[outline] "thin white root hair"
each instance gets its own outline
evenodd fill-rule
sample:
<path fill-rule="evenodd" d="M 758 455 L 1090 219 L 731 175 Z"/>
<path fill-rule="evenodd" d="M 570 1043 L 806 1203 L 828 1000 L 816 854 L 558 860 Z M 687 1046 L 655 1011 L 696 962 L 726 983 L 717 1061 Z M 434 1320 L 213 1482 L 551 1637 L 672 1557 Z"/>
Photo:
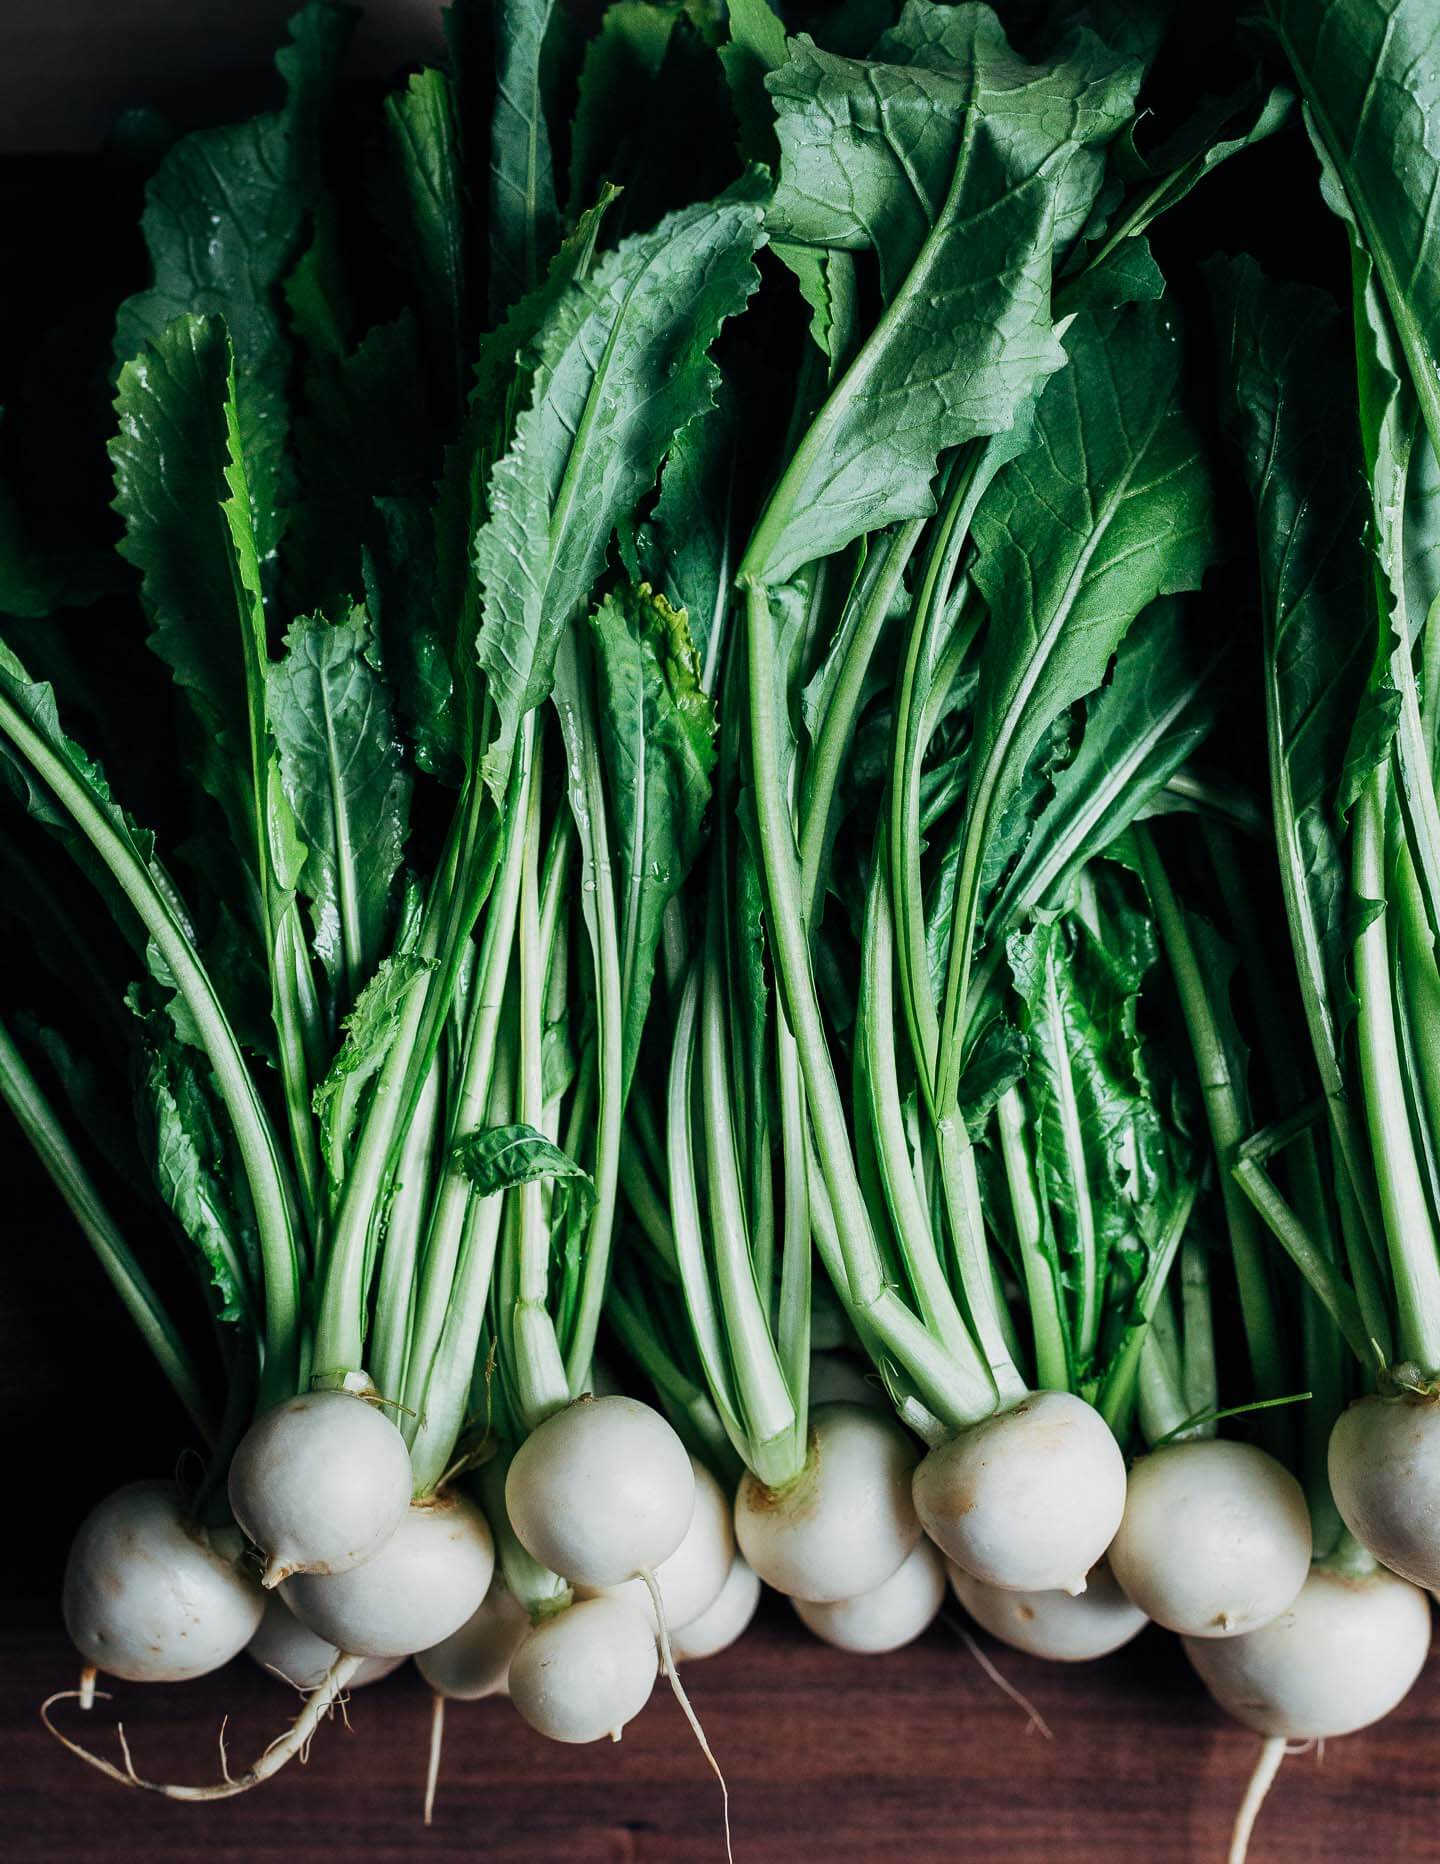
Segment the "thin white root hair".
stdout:
<path fill-rule="evenodd" d="M 440 1770 L 445 1718 L 445 1697 L 438 1692 L 433 1693 L 431 1726 L 426 1781 L 423 1822 L 426 1827 L 431 1827 Z"/>
<path fill-rule="evenodd" d="M 227 1784 L 234 1784 L 234 1778 L 229 1769 L 226 1736 L 228 1719 L 228 1712 L 222 1719 L 218 1736 L 218 1744 L 222 1779 Z"/>
<path fill-rule="evenodd" d="M 1027 1732 L 1036 1731 L 1045 1741 L 1054 1741 L 1053 1732 L 1045 1719 L 1021 1690 L 1007 1679 L 965 1626 L 947 1612 L 941 1612 L 941 1619 L 966 1647 L 969 1653 L 987 1678 L 1024 1713 L 1027 1719 Z"/>
<path fill-rule="evenodd" d="M 722 1812 L 727 1864 L 734 1864 L 730 1819 L 728 1786 L 697 1715 L 679 1678 L 672 1651 L 666 1616 L 659 1588 L 652 1570 L 642 1569 L 639 1575 L 645 1583 L 655 1614 L 658 1628 L 662 1665 L 675 1697 L 693 1732 L 700 1748 L 721 1787 L 722 1797 Z"/>
<path fill-rule="evenodd" d="M 1246 1864 L 1249 1844 L 1257 1818 L 1267 1795 L 1289 1750 L 1284 1736 L 1273 1736 L 1264 1740 L 1235 1819 L 1227 1864 Z"/>
<path fill-rule="evenodd" d="M 80 1708 L 85 1711 L 91 1710 L 97 1697 L 97 1670 L 95 1665 L 87 1665 L 82 1668 L 79 1686 L 76 1694 Z M 101 1692 L 102 1699 L 109 1699 L 108 1695 Z"/>
<path fill-rule="evenodd" d="M 88 1765 L 122 1785 L 131 1786 L 185 1802 L 201 1802 L 229 1798 L 252 1789 L 277 1774 L 293 1757 L 305 1762 L 311 1741 L 322 1721 L 338 1706 L 343 1707 L 345 1689 L 364 1659 L 340 1653 L 323 1682 L 310 1695 L 288 1733 L 276 1738 L 244 1774 L 230 1775 L 221 1727 L 222 1781 L 204 1786 L 149 1781 L 137 1774 L 122 1724 L 115 1724 L 124 1764 L 121 1768 L 67 1736 L 54 1722 L 51 1711 L 58 1702 L 81 1699 L 81 1691 L 67 1690 L 54 1693 L 39 1708 L 44 1726 L 62 1745 Z"/>

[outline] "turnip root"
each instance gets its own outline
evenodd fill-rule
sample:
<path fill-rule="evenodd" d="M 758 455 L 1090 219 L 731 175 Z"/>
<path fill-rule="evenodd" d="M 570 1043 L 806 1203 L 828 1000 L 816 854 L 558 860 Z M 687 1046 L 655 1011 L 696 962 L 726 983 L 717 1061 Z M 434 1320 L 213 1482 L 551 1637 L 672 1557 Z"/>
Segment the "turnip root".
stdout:
<path fill-rule="evenodd" d="M 1418 1676 L 1428 1653 L 1431 1625 L 1429 1602 L 1424 1592 L 1398 1576 L 1379 1569 L 1359 1576 L 1317 1565 L 1291 1605 L 1261 1629 L 1231 1639 L 1185 1638 L 1186 1654 L 1212 1695 L 1233 1717 L 1261 1734 L 1299 1740 L 1337 1737 L 1360 1729 L 1383 1717 L 1403 1699 Z"/>
<path fill-rule="evenodd" d="M 1108 1553 L 1108 1562 L 1122 1590 L 1144 1614 L 1171 1631 L 1195 1637 L 1227 1637 L 1252 1631 L 1270 1621 L 1294 1599 L 1309 1574 L 1312 1543 L 1310 1519 L 1302 1487 L 1282 1465 L 1257 1446 L 1215 1438 L 1171 1444 L 1137 1460 L 1130 1471 L 1125 1513 Z"/>
<path fill-rule="evenodd" d="M 1125 1506 L 1126 1476 L 1123 1455 L 1099 1413 L 1077 1396 L 1061 1391 L 1038 1391 L 930 1451 L 914 1472 L 914 1505 L 925 1530 L 951 1560 L 985 1583 L 1019 1591 L 1083 1591 L 1087 1572 L 1104 1553 L 1119 1526 Z"/>
<path fill-rule="evenodd" d="M 595 1588 L 612 1586 L 657 1568 L 677 1550 L 689 1527 L 695 1503 L 695 1483 L 688 1454 L 677 1434 L 657 1410 L 625 1396 L 583 1397 L 542 1422 L 519 1448 L 506 1474 L 505 1501 L 510 1522 L 523 1547 L 544 1566 L 575 1584 Z"/>
<path fill-rule="evenodd" d="M 1440 1586 L 1440 1399 L 1407 1394 L 1391 1398 L 1365 1397 L 1350 1406 L 1334 1424 L 1329 1443 L 1328 1474 L 1335 1501 L 1348 1529 L 1381 1563 L 1419 1586 Z"/>
<path fill-rule="evenodd" d="M 485 1599 L 464 1625 L 438 1644 L 416 1653 L 416 1666 L 435 1694 L 454 1700 L 471 1701 L 508 1693 L 508 1674 L 514 1652 L 532 1628 L 529 1614 L 497 1570 Z"/>
<path fill-rule="evenodd" d="M 435 1646 L 459 1629 L 475 1612 L 487 1593 L 494 1571 L 494 1542 L 481 1510 L 461 1495 L 435 1496 L 410 1508 L 396 1532 L 366 1564 L 334 1575 L 298 1575 L 284 1583 L 283 1597 L 295 1616 L 313 1632 L 351 1654 L 363 1657 L 403 1657 Z"/>
<path fill-rule="evenodd" d="M 294 1574 L 341 1574 L 371 1559 L 404 1520 L 411 1496 L 411 1468 L 404 1438 L 378 1407 L 347 1392 L 321 1391 L 303 1394 L 261 1415 L 241 1439 L 229 1471 L 229 1497 L 236 1521 L 265 1557 L 262 1584 L 270 1589 Z"/>
<path fill-rule="evenodd" d="M 186 1519 L 176 1487 L 168 1481 L 152 1480 L 128 1484 L 101 1501 L 84 1520 L 72 1544 L 65 1569 L 62 1603 L 68 1633 L 88 1665 L 129 1682 L 178 1682 L 202 1676 L 226 1663 L 249 1643 L 264 1616 L 264 1594 L 234 1560 L 217 1549 L 209 1532 Z"/>
<path fill-rule="evenodd" d="M 959 1602 L 983 1629 L 1011 1646 L 1030 1655 L 1061 1662 L 1085 1662 L 1105 1656 L 1134 1639 L 1148 1622 L 1144 1613 L 1126 1597 L 1103 1561 L 1090 1570 L 1084 1591 L 1077 1594 L 1060 1591 L 1021 1592 L 985 1584 L 951 1562 L 948 1567 L 950 1583 Z"/>
<path fill-rule="evenodd" d="M 509 1691 L 518 1711 L 534 1729 L 556 1741 L 572 1744 L 587 1743 L 608 1735 L 617 1740 L 624 1726 L 646 1705 L 660 1668 L 654 1632 L 646 1618 L 624 1599 L 605 1596 L 580 1601 L 543 1619 L 520 1643 L 510 1662 Z"/>
<path fill-rule="evenodd" d="M 672 1657 L 676 1662 L 701 1660 L 718 1654 L 737 1641 L 752 1621 L 761 1597 L 761 1581 L 743 1558 L 737 1553 L 719 1597 L 702 1613 L 671 1636 Z"/>
<path fill-rule="evenodd" d="M 921 1537 L 900 1567 L 880 1585 L 856 1597 L 820 1604 L 799 1600 L 792 1601 L 798 1616 L 813 1633 L 839 1649 L 858 1654 L 878 1654 L 896 1650 L 914 1640 L 930 1625 L 939 1610 L 945 1592 L 945 1565 L 938 1551 L 928 1539 Z"/>
<path fill-rule="evenodd" d="M 769 1490 L 748 1472 L 742 1479 L 735 1502 L 736 1535 L 744 1557 L 762 1580 L 794 1599 L 823 1604 L 872 1590 L 897 1571 L 919 1539 L 920 1527 L 911 1498 L 911 1477 L 919 1455 L 912 1441 L 892 1416 L 860 1405 L 837 1403 L 817 1406 L 811 1413 L 811 1442 L 801 1476 L 781 1490 Z"/>
<path fill-rule="evenodd" d="M 245 1648 L 245 1653 L 262 1668 L 305 1693 L 320 1687 L 340 1655 L 336 1647 L 301 1624 L 278 1593 L 267 1596 L 262 1622 Z M 347 1687 L 352 1691 L 391 1675 L 405 1660 L 400 1657 L 363 1659 L 349 1680 Z"/>
<path fill-rule="evenodd" d="M 653 1571 L 670 1633 L 690 1623 L 715 1602 L 727 1580 L 736 1554 L 732 1504 L 708 1468 L 692 1457 L 696 1501 L 690 1524 L 678 1548 Z M 625 1598 L 658 1629 L 650 1593 L 644 1579 L 635 1578 L 613 1587 L 576 1589 L 580 1596 L 616 1596 Z"/>

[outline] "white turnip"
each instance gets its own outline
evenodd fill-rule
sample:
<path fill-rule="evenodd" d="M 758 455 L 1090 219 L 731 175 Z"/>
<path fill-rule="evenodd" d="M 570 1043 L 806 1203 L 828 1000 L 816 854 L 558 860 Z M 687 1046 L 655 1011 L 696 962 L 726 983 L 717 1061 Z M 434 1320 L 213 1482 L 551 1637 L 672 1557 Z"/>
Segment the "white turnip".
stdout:
<path fill-rule="evenodd" d="M 273 1587 L 295 1574 L 341 1574 L 370 1560 L 403 1521 L 411 1498 L 411 1468 L 403 1436 L 376 1405 L 342 1391 L 305 1392 L 261 1415 L 241 1439 L 229 1471 L 229 1497 L 236 1521 L 264 1556 L 263 1586 Z"/>
<path fill-rule="evenodd" d="M 1233 1717 L 1261 1734 L 1298 1740 L 1331 1738 L 1354 1732 L 1383 1717 L 1403 1699 L 1418 1676 L 1427 1655 L 1431 1630 L 1430 1607 L 1425 1593 L 1402 1578 L 1379 1569 L 1361 1576 L 1316 1566 L 1289 1607 L 1260 1629 L 1232 1639 L 1185 1638 L 1186 1654 L 1212 1695 Z"/>
<path fill-rule="evenodd" d="M 895 1573 L 872 1590 L 851 1598 L 820 1604 L 799 1600 L 793 1601 L 795 1612 L 813 1633 L 839 1649 L 858 1654 L 879 1654 L 899 1649 L 920 1635 L 936 1617 L 945 1592 L 945 1565 L 936 1547 L 923 1535 Z"/>
<path fill-rule="evenodd" d="M 278 1593 L 268 1594 L 261 1624 L 245 1648 L 245 1654 L 270 1673 L 306 1693 L 320 1687 L 340 1655 L 338 1648 L 300 1623 Z M 392 1674 L 404 1662 L 404 1657 L 364 1658 L 346 1685 L 352 1691 Z"/>
<path fill-rule="evenodd" d="M 569 1744 L 587 1743 L 608 1735 L 617 1740 L 624 1726 L 646 1705 L 658 1674 L 659 1663 L 654 1632 L 649 1621 L 625 1599 L 598 1597 L 579 1601 L 547 1617 L 523 1638 L 511 1659 L 508 1689 L 518 1711 L 534 1729 L 554 1740 Z"/>
<path fill-rule="evenodd" d="M 1131 1468 L 1124 1516 L 1108 1552 L 1108 1563 L 1122 1589 L 1143 1613 L 1169 1630 L 1195 1637 L 1229 1637 L 1259 1628 L 1291 1604 L 1311 1569 L 1312 1533 L 1304 1492 L 1292 1474 L 1263 1450 L 1245 1443 L 1216 1439 L 1173 1443 L 1139 1459 Z"/>
<path fill-rule="evenodd" d="M 224 1551 L 208 1531 L 188 1520 L 174 1485 L 161 1479 L 127 1484 L 100 1502 L 83 1521 L 71 1545 L 64 1576 L 61 1605 L 68 1634 L 87 1663 L 108 1674 L 132 1682 L 178 1682 L 202 1676 L 226 1663 L 248 1644 L 264 1616 L 264 1594 L 237 1563 L 238 1536 L 234 1553 Z"/>
<path fill-rule="evenodd" d="M 434 1647 L 461 1627 L 481 1605 L 494 1572 L 494 1544 L 488 1524 L 478 1507 L 460 1495 L 439 1495 L 411 1507 L 397 1530 L 366 1564 L 333 1575 L 299 1574 L 284 1583 L 283 1599 L 304 1625 L 342 1650 L 363 1657 L 404 1657 Z"/>
<path fill-rule="evenodd" d="M 985 1583 L 1022 1591 L 1083 1591 L 1087 1572 L 1104 1553 L 1120 1524 L 1125 1505 L 1126 1471 L 1120 1448 L 1098 1412 L 1083 1400 L 1064 1391 L 1038 1391 L 930 1451 L 914 1471 L 914 1505 L 925 1530 L 949 1558 Z"/>
<path fill-rule="evenodd" d="M 1001 1588 L 979 1581 L 951 1562 L 948 1569 L 952 1589 L 965 1610 L 987 1632 L 1024 1653 L 1054 1661 L 1082 1662 L 1104 1657 L 1135 1638 L 1148 1622 L 1144 1613 L 1125 1596 L 1104 1562 L 1091 1569 L 1084 1592 L 1045 1591 L 1025 1592 Z"/>
<path fill-rule="evenodd" d="M 1365 1397 L 1350 1406 L 1334 1424 L 1329 1443 L 1328 1474 L 1335 1501 L 1348 1529 L 1381 1563 L 1416 1584 L 1428 1587 L 1440 1585 L 1440 1399 L 1407 1394 L 1393 1398 Z"/>
<path fill-rule="evenodd" d="M 671 1635 L 672 1658 L 677 1662 L 701 1660 L 718 1654 L 729 1647 L 741 1637 L 752 1621 L 761 1597 L 761 1581 L 741 1555 L 737 1554 L 719 1595 L 707 1610 Z"/>
<path fill-rule="evenodd" d="M 529 1613 L 497 1570 L 484 1601 L 460 1628 L 434 1646 L 416 1653 L 415 1664 L 435 1694 L 455 1700 L 471 1701 L 508 1693 L 508 1675 L 513 1654 L 531 1629 Z"/>
<path fill-rule="evenodd" d="M 873 1589 L 894 1573 L 914 1548 L 921 1529 L 911 1498 L 911 1478 L 919 1455 L 912 1441 L 892 1416 L 867 1407 L 843 1402 L 818 1406 L 812 1411 L 809 1452 L 801 1475 L 781 1490 L 769 1489 L 748 1472 L 742 1479 L 735 1502 L 735 1527 L 742 1554 L 761 1579 L 793 1598 L 818 1603 L 850 1598 Z"/>
<path fill-rule="evenodd" d="M 736 1554 L 732 1504 L 707 1466 L 692 1458 L 695 1498 L 691 1522 L 678 1548 L 653 1571 L 670 1633 L 690 1623 L 714 1603 L 725 1584 Z M 581 1596 L 616 1596 L 625 1598 L 657 1628 L 651 1594 L 643 1579 L 635 1578 L 613 1587 L 576 1589 Z"/>
<path fill-rule="evenodd" d="M 578 1399 L 540 1424 L 523 1443 L 510 1464 L 504 1489 L 507 1514 L 520 1542 L 536 1561 L 575 1584 L 595 1588 L 611 1586 L 657 1568 L 677 1550 L 689 1527 L 695 1503 L 695 1483 L 689 1457 L 679 1437 L 659 1412 L 627 1396 Z"/>

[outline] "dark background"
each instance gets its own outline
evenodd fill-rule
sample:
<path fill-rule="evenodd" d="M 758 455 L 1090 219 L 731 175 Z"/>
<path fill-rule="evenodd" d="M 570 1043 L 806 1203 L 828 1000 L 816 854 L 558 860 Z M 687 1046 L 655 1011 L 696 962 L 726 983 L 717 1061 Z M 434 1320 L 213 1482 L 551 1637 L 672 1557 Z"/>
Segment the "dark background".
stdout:
<path fill-rule="evenodd" d="M 7 1798 L 0 1851 L 13 1858 L 281 1860 L 325 1850 L 379 1860 L 403 1857 L 674 1861 L 723 1857 L 718 1790 L 672 1702 L 661 1693 L 616 1748 L 558 1749 L 531 1735 L 503 1703 L 452 1706 L 436 1826 L 419 1823 L 431 1704 L 413 1669 L 355 1697 L 345 1726 L 324 1729 L 309 1760 L 247 1798 L 200 1809 L 125 1790 L 86 1771 L 40 1728 L 39 1701 L 73 1682 L 77 1664 L 58 1620 L 59 1579 L 68 1538 L 91 1501 L 122 1481 L 171 1469 L 190 1441 L 183 1416 L 132 1335 L 65 1211 L 7 1123 L 0 1130 L 4 1271 L 0 1286 L 0 1371 L 13 1499 L 1 1553 L 0 1782 Z M 730 1784 L 737 1859 L 789 1859 L 1183 1860 L 1219 1858 L 1258 1743 L 1212 1709 L 1172 1641 L 1153 1631 L 1108 1661 L 1068 1672 L 981 1642 L 1045 1720 L 1046 1740 L 944 1624 L 903 1654 L 869 1661 L 842 1656 L 804 1635 L 783 1606 L 772 1600 L 740 1647 L 690 1672 L 692 1695 Z M 0 16 L 0 312 L 0 385 L 9 400 L 49 370 L 58 381 L 112 313 L 95 280 L 140 282 L 140 166 L 124 153 L 95 154 L 119 105 L 147 102 L 186 126 L 249 112 L 272 95 L 269 62 L 288 0 L 8 0 Z M 1286 1764 L 1251 1854 L 1258 1861 L 1440 1857 L 1434 1790 L 1440 1698 L 1433 1664 L 1404 1706 L 1381 1727 Z M 237 1762 L 259 1751 L 294 1710 L 286 1690 L 243 1660 L 196 1684 L 151 1690 L 121 1684 L 86 1734 L 114 1757 L 113 1718 L 122 1715 L 141 1773 L 197 1781 L 215 1776 L 222 1718 Z M 1271 268 L 1334 278 L 1343 254 L 1335 224 L 1318 208 L 1307 151 L 1296 142 L 1225 169 L 1159 242 L 1241 251 L 1261 227 Z M 369 6 L 357 64 L 373 75 L 437 43 L 431 0 L 389 0 Z M 1225 65 L 1226 10 L 1190 7 L 1170 80 L 1180 88 Z M 63 430 L 56 451 L 79 496 L 95 463 L 65 459 Z M 22 970 L 3 992 L 7 1007 L 24 997 Z"/>

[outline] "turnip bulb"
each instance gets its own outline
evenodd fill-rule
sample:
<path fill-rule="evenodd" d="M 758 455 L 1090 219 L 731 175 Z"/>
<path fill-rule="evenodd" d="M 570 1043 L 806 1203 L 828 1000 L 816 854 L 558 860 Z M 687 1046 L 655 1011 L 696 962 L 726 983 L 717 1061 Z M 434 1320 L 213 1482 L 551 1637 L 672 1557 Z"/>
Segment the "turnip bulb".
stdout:
<path fill-rule="evenodd" d="M 1328 1472 L 1334 1500 L 1348 1529 L 1382 1564 L 1419 1586 L 1440 1586 L 1440 1401 L 1433 1397 L 1407 1394 L 1395 1397 L 1366 1396 L 1350 1406 L 1334 1424 L 1329 1443 Z"/>
<path fill-rule="evenodd" d="M 402 1434 L 377 1406 L 346 1392 L 321 1391 L 302 1394 L 260 1416 L 241 1439 L 229 1471 L 229 1498 L 237 1523 L 265 1557 L 264 1586 L 273 1587 L 295 1574 L 340 1574 L 373 1558 L 406 1516 L 412 1485 L 409 1457 Z"/>
<path fill-rule="evenodd" d="M 1037 1391 L 930 1451 L 914 1472 L 913 1501 L 921 1523 L 949 1559 L 988 1584 L 1024 1591 L 1083 1591 L 1086 1574 L 1106 1550 L 1121 1521 L 1125 1505 L 1126 1473 L 1122 1453 L 1100 1414 L 1083 1400 L 1064 1391 Z"/>
<path fill-rule="evenodd" d="M 607 1736 L 618 1739 L 623 1728 L 648 1702 L 660 1667 L 651 1623 L 626 1600 L 607 1596 L 581 1600 L 545 1618 L 523 1638 L 510 1661 L 509 1694 L 522 1717 L 539 1732 L 558 1742 L 580 1745 Z"/>
<path fill-rule="evenodd" d="M 1193 1637 L 1228 1637 L 1260 1628 L 1290 1604 L 1308 1577 L 1312 1547 L 1311 1524 L 1303 1490 L 1292 1474 L 1264 1451 L 1246 1443 L 1216 1439 L 1173 1443 L 1137 1460 L 1131 1468 L 1124 1516 L 1107 1555 L 1109 1564 L 1122 1589 L 1142 1612 L 1169 1630 Z"/>
<path fill-rule="evenodd" d="M 818 1406 L 812 1411 L 809 1451 L 801 1475 L 781 1489 L 769 1489 L 747 1471 L 735 1500 L 735 1532 L 744 1557 L 762 1580 L 794 1599 L 823 1604 L 870 1591 L 892 1575 L 913 1550 L 921 1530 L 911 1498 L 911 1479 L 918 1457 L 916 1446 L 894 1417 L 868 1407 L 842 1402 Z"/>
<path fill-rule="evenodd" d="M 1149 1620 L 1124 1594 L 1104 1562 L 1091 1569 L 1084 1591 L 1077 1594 L 1056 1590 L 1023 1592 L 985 1584 L 951 1562 L 948 1568 L 952 1590 L 971 1618 L 993 1636 L 1030 1655 L 1059 1662 L 1086 1662 L 1108 1655 L 1136 1637 Z"/>
<path fill-rule="evenodd" d="M 758 1577 L 743 1558 L 737 1553 L 718 1598 L 698 1617 L 678 1629 L 671 1635 L 671 1653 L 675 1662 L 702 1660 L 719 1654 L 737 1641 L 749 1626 L 759 1605 L 762 1587 Z"/>
<path fill-rule="evenodd" d="M 677 1550 L 690 1524 L 695 1502 L 695 1485 L 689 1456 L 677 1434 L 658 1411 L 630 1397 L 582 1397 L 542 1422 L 519 1448 L 506 1474 L 505 1501 L 510 1523 L 525 1549 L 541 1564 L 576 1585 L 601 1589 L 657 1568 Z"/>
<path fill-rule="evenodd" d="M 820 1604 L 798 1600 L 792 1601 L 797 1615 L 816 1636 L 844 1651 L 861 1654 L 879 1654 L 896 1650 L 916 1639 L 931 1623 L 939 1610 L 945 1591 L 945 1564 L 935 1545 L 922 1536 L 896 1572 L 869 1591 L 847 1599 Z"/>
<path fill-rule="evenodd" d="M 272 1675 L 306 1693 L 321 1686 L 340 1654 L 337 1647 L 302 1625 L 277 1592 L 267 1596 L 262 1623 L 245 1648 L 245 1654 Z M 363 1659 L 346 1686 L 350 1691 L 390 1676 L 404 1661 L 403 1657 Z"/>
<path fill-rule="evenodd" d="M 1300 1740 L 1339 1737 L 1369 1725 L 1394 1709 L 1416 1681 L 1428 1652 L 1431 1628 L 1430 1607 L 1425 1592 L 1382 1568 L 1359 1576 L 1317 1565 L 1290 1606 L 1260 1629 L 1231 1639 L 1185 1638 L 1189 1660 L 1216 1701 L 1242 1724 L 1264 1735 Z"/>
<path fill-rule="evenodd" d="M 108 1674 L 132 1682 L 179 1682 L 202 1676 L 228 1662 L 249 1643 L 264 1617 L 265 1594 L 234 1560 L 214 1544 L 210 1533 L 188 1520 L 173 1482 L 149 1479 L 126 1485 L 101 1501 L 84 1520 L 71 1545 L 63 1579 L 62 1608 L 68 1634 L 87 1663 Z"/>
<path fill-rule="evenodd" d="M 497 1570 L 484 1601 L 463 1625 L 435 1646 L 416 1653 L 415 1664 L 435 1694 L 451 1699 L 471 1701 L 508 1693 L 508 1675 L 514 1652 L 532 1628 L 529 1613 Z"/>
<path fill-rule="evenodd" d="M 413 1505 L 379 1552 L 363 1565 L 334 1575 L 298 1575 L 284 1583 L 283 1598 L 298 1619 L 319 1636 L 352 1655 L 371 1657 L 405 1656 L 434 1647 L 460 1628 L 479 1607 L 490 1585 L 495 1564 L 492 1534 L 481 1511 L 464 1497 L 450 1493 Z"/>
<path fill-rule="evenodd" d="M 668 1631 L 673 1632 L 692 1621 L 713 1604 L 727 1580 L 736 1553 L 732 1504 L 707 1466 L 692 1457 L 695 1499 L 690 1525 L 677 1549 L 654 1570 L 653 1577 L 660 1594 Z M 583 1596 L 623 1596 L 658 1629 L 651 1595 L 644 1580 L 636 1577 L 611 1588 L 575 1588 Z"/>

